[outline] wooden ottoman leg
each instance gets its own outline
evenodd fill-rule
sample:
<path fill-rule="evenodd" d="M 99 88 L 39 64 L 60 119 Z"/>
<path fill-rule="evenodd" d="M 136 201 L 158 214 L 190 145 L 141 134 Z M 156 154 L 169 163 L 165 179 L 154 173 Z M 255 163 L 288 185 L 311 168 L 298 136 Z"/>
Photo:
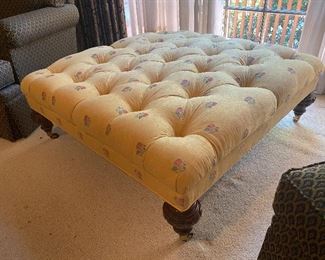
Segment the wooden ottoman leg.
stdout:
<path fill-rule="evenodd" d="M 46 118 L 40 114 L 33 110 L 32 111 L 32 115 L 31 113 L 32 120 L 40 124 L 41 125 L 41 129 L 46 132 L 46 133 L 51 139 L 55 139 L 59 137 L 59 134 L 55 133 L 52 132 L 53 124 L 53 123 Z"/>
<path fill-rule="evenodd" d="M 293 119 L 294 122 L 298 122 L 300 118 L 306 111 L 306 107 L 307 107 L 316 101 L 316 96 L 312 93 L 311 93 L 302 100 L 293 110 L 295 115 Z"/>
<path fill-rule="evenodd" d="M 173 228 L 175 232 L 179 234 L 181 240 L 186 242 L 187 241 L 191 239 L 193 235 L 191 232 L 194 224 L 196 224 L 199 220 L 202 214 L 200 201 L 196 201 L 189 209 L 183 212 L 181 212 L 165 202 L 163 205 L 163 213 L 164 217 L 167 221 Z"/>

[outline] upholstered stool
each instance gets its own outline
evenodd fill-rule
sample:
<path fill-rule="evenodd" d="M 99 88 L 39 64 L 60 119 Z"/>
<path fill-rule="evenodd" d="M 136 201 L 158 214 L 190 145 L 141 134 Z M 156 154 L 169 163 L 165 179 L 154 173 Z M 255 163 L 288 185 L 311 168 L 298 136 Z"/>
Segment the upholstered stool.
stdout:
<path fill-rule="evenodd" d="M 298 169 L 292 169 L 283 174 L 276 192 L 273 204 L 275 214 L 272 219 L 272 223 L 268 230 L 258 259 L 325 259 L 325 162 L 311 165 Z"/>
<path fill-rule="evenodd" d="M 25 77 L 22 83 L 22 90 L 42 127 L 52 139 L 59 136 L 50 131 L 54 123 L 161 197 L 165 202 L 163 209 L 165 217 L 184 241 L 191 236 L 190 231 L 201 215 L 199 199 L 217 180 L 255 144 L 282 118 L 299 103 L 296 113 L 299 117 L 313 100 L 310 94 L 325 66 L 316 58 L 282 46 L 261 45 L 244 39 L 227 39 L 216 35 L 187 32 L 164 33 L 149 33 L 120 40 L 109 46 L 100 46 L 62 58 L 47 68 L 32 73 Z"/>

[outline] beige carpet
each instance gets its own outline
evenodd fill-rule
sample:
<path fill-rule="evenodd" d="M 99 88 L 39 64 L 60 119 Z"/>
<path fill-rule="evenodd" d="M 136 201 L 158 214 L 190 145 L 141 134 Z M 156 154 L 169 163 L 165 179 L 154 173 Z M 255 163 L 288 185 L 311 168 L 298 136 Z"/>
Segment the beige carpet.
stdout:
<path fill-rule="evenodd" d="M 162 217 L 162 201 L 150 192 L 82 145 L 64 133 L 58 140 L 49 140 L 39 129 L 28 139 L 13 143 L 0 139 L 0 259 L 142 259 L 256 259 L 272 215 L 272 200 L 280 176 L 287 169 L 325 160 L 325 96 L 321 96 L 296 126 L 292 121 L 292 113 L 283 119 L 275 128 L 219 181 L 202 199 L 203 215 L 200 222 L 195 227 L 195 236 L 193 240 L 183 244 Z"/>

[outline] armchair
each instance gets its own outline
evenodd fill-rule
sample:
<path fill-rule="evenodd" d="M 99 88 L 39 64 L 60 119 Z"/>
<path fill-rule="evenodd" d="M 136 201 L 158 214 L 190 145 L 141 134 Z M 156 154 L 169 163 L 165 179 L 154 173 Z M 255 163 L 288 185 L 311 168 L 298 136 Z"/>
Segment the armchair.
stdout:
<path fill-rule="evenodd" d="M 11 140 L 15 140 L 27 136 L 38 126 L 25 116 L 30 114 L 30 109 L 20 91 L 18 84 L 27 74 L 38 69 L 46 67 L 62 57 L 77 52 L 76 33 L 76 25 L 79 19 L 79 14 L 73 0 L 28 0 L 24 1 L 18 0 L 0 0 L 0 60 L 5 60 L 0 63 L 0 78 L 11 79 L 10 82 L 6 81 L 0 82 L 0 136 Z M 13 122 L 13 118 L 20 118 L 14 113 L 22 113 L 23 120 L 18 120 L 20 123 Z M 16 107 L 17 109 L 8 109 L 9 102 L 11 107 Z"/>
<path fill-rule="evenodd" d="M 9 140 L 14 141 L 22 137 L 28 136 L 38 125 L 31 120 L 30 112 L 31 112 L 28 106 L 24 97 L 20 91 L 20 85 L 15 82 L 14 75 L 12 69 L 11 64 L 7 61 L 0 60 L 0 137 L 5 138 Z"/>

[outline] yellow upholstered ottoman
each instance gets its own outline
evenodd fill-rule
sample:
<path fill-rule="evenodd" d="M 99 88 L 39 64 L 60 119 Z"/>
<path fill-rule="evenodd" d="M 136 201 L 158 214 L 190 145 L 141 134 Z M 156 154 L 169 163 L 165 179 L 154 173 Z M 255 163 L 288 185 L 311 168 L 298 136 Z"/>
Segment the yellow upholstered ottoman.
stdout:
<path fill-rule="evenodd" d="M 42 128 L 48 132 L 51 137 L 58 137 L 51 132 L 53 122 L 154 192 L 164 200 L 164 215 L 178 233 L 186 238 L 201 214 L 200 205 L 197 200 L 274 125 L 303 99 L 295 111 L 298 118 L 313 100 L 309 93 L 313 90 L 319 74 L 323 69 L 322 63 L 315 57 L 280 46 L 262 45 L 243 39 L 228 39 L 213 35 L 187 32 L 175 33 L 149 33 L 120 40 L 109 46 L 96 47 L 61 59 L 45 69 L 34 72 L 25 77 L 22 83 L 22 90 L 35 113 L 34 117 L 42 123 Z"/>

